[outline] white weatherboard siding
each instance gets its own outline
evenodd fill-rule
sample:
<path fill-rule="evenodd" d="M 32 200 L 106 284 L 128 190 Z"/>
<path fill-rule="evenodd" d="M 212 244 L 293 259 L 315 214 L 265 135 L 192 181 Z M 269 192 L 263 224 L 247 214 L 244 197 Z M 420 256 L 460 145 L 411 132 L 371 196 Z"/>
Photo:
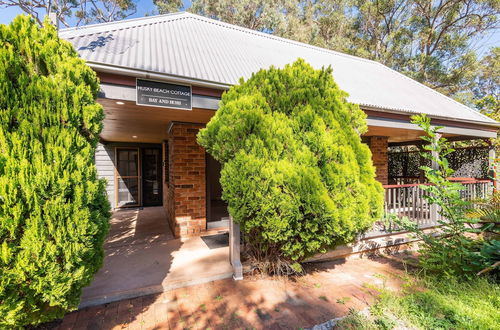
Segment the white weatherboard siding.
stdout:
<path fill-rule="evenodd" d="M 98 144 L 95 154 L 95 159 L 98 176 L 99 178 L 103 178 L 107 181 L 106 190 L 108 198 L 112 208 L 116 207 L 115 194 L 115 179 L 114 172 L 115 174 L 114 157 L 114 148 L 106 146 L 102 144 Z"/>
<path fill-rule="evenodd" d="M 410 113 L 423 113 L 436 117 L 496 126 L 495 121 L 377 62 L 364 59 L 277 37 L 188 13 L 177 13 L 60 30 L 60 36 L 71 42 L 82 57 L 97 69 L 107 68 L 111 70 L 130 70 L 178 79 L 189 79 L 200 84 L 218 84 L 225 87 L 238 83 L 240 77 L 249 78 L 253 72 L 272 66 L 282 67 L 301 57 L 316 68 L 332 65 L 334 78 L 341 88 L 350 94 L 348 100 L 367 108 Z"/>

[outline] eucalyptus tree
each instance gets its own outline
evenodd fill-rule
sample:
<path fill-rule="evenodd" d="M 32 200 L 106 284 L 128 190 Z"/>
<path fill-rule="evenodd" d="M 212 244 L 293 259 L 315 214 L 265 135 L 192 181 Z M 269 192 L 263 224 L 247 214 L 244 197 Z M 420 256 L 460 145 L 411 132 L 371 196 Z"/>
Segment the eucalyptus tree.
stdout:
<path fill-rule="evenodd" d="M 4 7 L 18 7 L 24 12 L 33 17 L 40 26 L 42 26 L 44 17 L 50 13 L 53 13 L 57 19 L 63 26 L 68 27 L 74 25 L 78 26 L 83 24 L 109 22 L 126 18 L 136 13 L 137 8 L 136 3 L 132 0 L 0 0 L 0 8 Z"/>
<path fill-rule="evenodd" d="M 454 95 L 464 90 L 469 90 L 473 87 L 478 68 L 478 59 L 475 51 L 481 43 L 485 34 L 497 28 L 500 11 L 500 0 L 326 0 L 322 1 L 306 0 L 212 0 L 193 0 L 192 5 L 188 10 L 194 13 L 226 22 L 334 50 L 344 52 L 378 61 L 448 95 Z M 178 10 L 182 5 L 179 0 L 155 0 L 160 12 Z"/>

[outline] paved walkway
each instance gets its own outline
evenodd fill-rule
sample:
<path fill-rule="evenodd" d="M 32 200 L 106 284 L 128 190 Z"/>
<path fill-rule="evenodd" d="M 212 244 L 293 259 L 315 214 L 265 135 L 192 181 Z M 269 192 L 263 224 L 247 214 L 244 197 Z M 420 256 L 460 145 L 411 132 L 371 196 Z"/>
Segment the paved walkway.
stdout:
<path fill-rule="evenodd" d="M 374 259 L 355 259 L 320 263 L 310 266 L 306 275 L 298 278 L 249 278 L 236 282 L 230 279 L 216 281 L 157 294 L 87 308 L 68 314 L 57 329 L 241 329 L 295 329 L 312 326 L 346 314 L 350 308 L 363 309 L 373 301 L 375 292 L 368 288 L 367 284 L 384 285 L 388 287 L 397 288 L 401 283 L 398 276 L 404 273 L 396 263 L 382 258 Z"/>
<path fill-rule="evenodd" d="M 105 244 L 105 257 L 103 266 L 96 275 L 91 285 L 83 290 L 81 307 L 85 307 L 173 289 L 185 286 L 232 277 L 232 268 L 229 262 L 229 247 L 209 248 L 199 236 L 185 239 L 174 239 L 168 226 L 164 209 L 160 206 L 137 209 L 120 210 L 113 213 L 110 231 Z"/>

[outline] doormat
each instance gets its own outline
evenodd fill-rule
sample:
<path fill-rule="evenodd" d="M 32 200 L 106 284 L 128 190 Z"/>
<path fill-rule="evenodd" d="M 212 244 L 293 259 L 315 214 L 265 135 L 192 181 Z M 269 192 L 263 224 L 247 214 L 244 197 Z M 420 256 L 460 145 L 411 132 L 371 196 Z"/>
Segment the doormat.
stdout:
<path fill-rule="evenodd" d="M 201 236 L 201 238 L 210 250 L 211 249 L 215 249 L 229 246 L 229 233 L 221 233 L 223 234 L 218 234 L 205 236 Z"/>

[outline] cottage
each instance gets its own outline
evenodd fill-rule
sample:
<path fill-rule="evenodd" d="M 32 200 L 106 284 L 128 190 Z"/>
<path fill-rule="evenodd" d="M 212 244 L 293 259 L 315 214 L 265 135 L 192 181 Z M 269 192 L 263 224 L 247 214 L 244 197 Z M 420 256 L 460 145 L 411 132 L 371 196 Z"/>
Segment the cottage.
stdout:
<path fill-rule="evenodd" d="M 387 187 L 387 210 L 403 213 L 417 220 L 436 220 L 435 210 L 414 200 L 421 200 L 421 193 L 410 179 L 390 177 L 388 146 L 416 145 L 422 132 L 410 122 L 410 115 L 423 112 L 433 119 L 433 123 L 443 126 L 441 133 L 452 140 L 486 139 L 495 138 L 499 123 L 379 63 L 285 39 L 188 13 L 176 13 L 60 30 L 60 36 L 71 42 L 79 53 L 97 73 L 101 82 L 101 92 L 97 101 L 103 105 L 106 116 L 96 159 L 99 175 L 108 180 L 107 192 L 113 208 L 163 206 L 170 229 L 176 238 L 203 234 L 207 229 L 227 226 L 228 214 L 221 196 L 221 188 L 218 180 L 220 167 L 196 142 L 196 134 L 215 113 L 222 93 L 241 78 L 248 78 L 254 72 L 272 65 L 281 67 L 301 57 L 315 67 L 332 66 L 334 78 L 341 88 L 349 93 L 348 100 L 359 105 L 368 115 L 369 130 L 363 137 L 372 150 L 378 180 Z M 486 191 L 491 182 L 469 179 L 472 189 Z"/>

